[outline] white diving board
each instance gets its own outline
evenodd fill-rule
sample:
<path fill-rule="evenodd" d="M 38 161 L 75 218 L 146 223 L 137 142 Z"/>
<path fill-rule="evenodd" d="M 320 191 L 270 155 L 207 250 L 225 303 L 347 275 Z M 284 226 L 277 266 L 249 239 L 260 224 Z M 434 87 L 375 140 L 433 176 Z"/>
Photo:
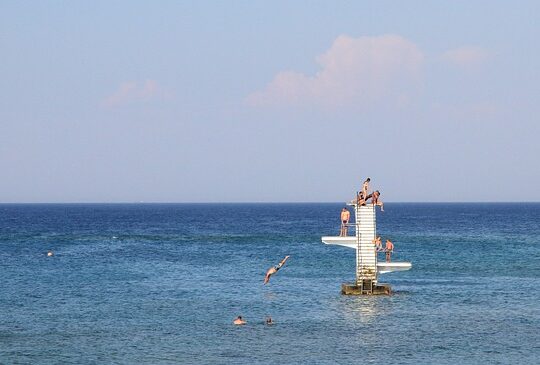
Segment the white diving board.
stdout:
<path fill-rule="evenodd" d="M 357 238 L 354 236 L 323 236 L 321 239 L 324 244 L 331 245 L 336 245 L 351 248 L 356 250 L 358 246 L 357 242 Z M 408 270 L 412 268 L 412 264 L 409 262 L 377 262 L 377 272 L 381 274 L 398 271 L 404 271 Z"/>

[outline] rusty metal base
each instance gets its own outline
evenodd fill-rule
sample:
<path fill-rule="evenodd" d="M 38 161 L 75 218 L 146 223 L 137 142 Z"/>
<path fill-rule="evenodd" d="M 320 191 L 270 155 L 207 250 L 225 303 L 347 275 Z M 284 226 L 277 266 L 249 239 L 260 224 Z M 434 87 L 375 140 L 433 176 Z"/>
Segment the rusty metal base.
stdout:
<path fill-rule="evenodd" d="M 389 284 L 374 284 L 372 289 L 360 286 L 355 283 L 354 284 L 348 283 L 343 283 L 341 287 L 341 293 L 344 295 L 391 295 L 391 288 Z"/>

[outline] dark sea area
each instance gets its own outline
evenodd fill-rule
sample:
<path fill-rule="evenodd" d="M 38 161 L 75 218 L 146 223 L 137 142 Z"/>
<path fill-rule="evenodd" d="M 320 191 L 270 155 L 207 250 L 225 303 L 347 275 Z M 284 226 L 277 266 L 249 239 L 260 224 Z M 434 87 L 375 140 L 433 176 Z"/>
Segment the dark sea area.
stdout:
<path fill-rule="evenodd" d="M 540 203 L 454 203 L 386 203 L 384 213 L 377 212 L 377 230 L 384 240 L 389 237 L 395 244 L 394 261 L 412 261 L 411 271 L 382 274 L 378 280 L 393 287 L 392 296 L 341 296 L 341 283 L 354 281 L 355 261 L 354 249 L 321 244 L 321 236 L 338 234 L 341 204 L 322 203 L 292 204 L 0 204 L 0 364 L 449 364 L 540 364 Z M 266 270 L 287 255 L 292 257 L 265 287 L 263 281 Z M 234 326 L 231 321 L 240 314 L 249 322 L 244 326 Z M 276 325 L 266 326 L 263 320 L 271 315 Z M 54 257 L 47 257 L 47 250 L 54 250 Z"/>

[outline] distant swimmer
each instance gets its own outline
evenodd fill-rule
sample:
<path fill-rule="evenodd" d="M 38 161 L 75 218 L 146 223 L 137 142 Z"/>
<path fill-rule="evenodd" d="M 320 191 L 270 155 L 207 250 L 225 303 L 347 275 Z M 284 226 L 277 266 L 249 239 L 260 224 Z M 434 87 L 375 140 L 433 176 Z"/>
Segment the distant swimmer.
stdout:
<path fill-rule="evenodd" d="M 347 236 L 348 234 L 348 225 L 350 218 L 350 213 L 348 209 L 344 207 L 342 210 L 341 215 L 341 225 L 340 236 Z"/>
<path fill-rule="evenodd" d="M 275 322 L 274 323 L 272 319 L 269 315 L 266 319 L 265 324 L 268 325 L 273 325 Z"/>
<path fill-rule="evenodd" d="M 271 276 L 277 272 L 286 262 L 290 256 L 288 254 L 279 264 L 270 268 L 267 272 L 264 280 L 264 284 L 267 284 L 269 281 Z"/>
<path fill-rule="evenodd" d="M 238 316 L 233 322 L 234 325 L 244 325 L 248 323 L 241 317 L 243 316 Z"/>
<path fill-rule="evenodd" d="M 375 206 L 379 206 L 381 207 L 381 211 L 384 212 L 384 204 L 383 202 L 379 200 L 380 194 L 380 193 L 377 189 L 372 195 L 372 201 L 374 205 Z"/>
<path fill-rule="evenodd" d="M 52 250 L 49 250 L 47 253 L 47 257 L 51 257 L 55 255 L 54 254 Z"/>
<path fill-rule="evenodd" d="M 386 245 L 385 249 L 386 253 L 386 262 L 391 262 L 391 255 L 393 252 L 394 248 L 394 244 L 388 239 L 386 241 Z"/>

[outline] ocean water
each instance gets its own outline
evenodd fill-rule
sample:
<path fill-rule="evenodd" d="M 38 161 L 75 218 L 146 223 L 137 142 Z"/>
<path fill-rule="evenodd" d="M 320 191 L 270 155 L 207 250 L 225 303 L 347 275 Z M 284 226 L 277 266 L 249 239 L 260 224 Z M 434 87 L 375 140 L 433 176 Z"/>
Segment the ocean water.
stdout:
<path fill-rule="evenodd" d="M 357 297 L 340 295 L 340 283 L 354 280 L 354 250 L 321 244 L 320 236 L 338 234 L 341 204 L 174 204 L 0 205 L 0 364 L 351 364 L 358 363 L 425 364 L 540 364 L 540 204 L 385 204 L 385 213 L 378 213 L 377 232 L 395 243 L 394 261 L 412 261 L 413 270 L 381 275 L 380 281 L 392 284 L 394 292 L 391 296 Z M 292 257 L 265 287 L 262 283 L 266 270 L 287 255 Z M 249 323 L 241 327 L 231 325 L 236 315 L 242 315 Z M 268 314 L 277 322 L 273 327 L 262 324 Z M 54 258 L 45 256 L 49 248 L 55 252 Z"/>

